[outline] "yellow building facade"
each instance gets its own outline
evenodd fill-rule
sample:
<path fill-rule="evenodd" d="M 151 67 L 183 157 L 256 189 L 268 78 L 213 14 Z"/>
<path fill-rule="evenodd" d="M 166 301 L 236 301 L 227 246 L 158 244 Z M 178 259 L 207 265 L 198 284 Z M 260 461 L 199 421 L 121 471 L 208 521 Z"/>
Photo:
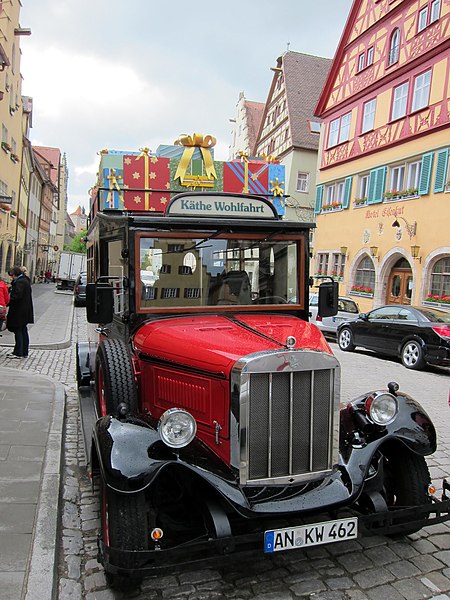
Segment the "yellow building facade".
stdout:
<path fill-rule="evenodd" d="M 450 4 L 440 0 L 355 0 L 352 7 L 326 83 L 316 110 L 317 116 L 323 119 L 315 209 L 317 220 L 312 271 L 316 276 L 329 275 L 340 281 L 340 294 L 354 296 L 363 312 L 384 304 L 429 304 L 450 309 Z"/>

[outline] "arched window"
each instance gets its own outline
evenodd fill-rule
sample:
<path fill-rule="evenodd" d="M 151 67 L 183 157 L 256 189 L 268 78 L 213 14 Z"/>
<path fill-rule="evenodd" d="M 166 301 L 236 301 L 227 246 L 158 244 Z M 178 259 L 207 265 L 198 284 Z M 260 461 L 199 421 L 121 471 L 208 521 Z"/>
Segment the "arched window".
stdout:
<path fill-rule="evenodd" d="M 6 256 L 5 271 L 8 273 L 10 270 L 12 266 L 12 249 L 11 245 L 8 245 L 7 255 Z"/>
<path fill-rule="evenodd" d="M 400 35 L 400 31 L 397 27 L 392 33 L 390 41 L 390 48 L 389 55 L 388 64 L 391 65 L 397 62 L 399 57 Z"/>
<path fill-rule="evenodd" d="M 357 267 L 356 271 L 354 287 L 358 287 L 367 288 L 366 292 L 370 290 L 373 292 L 375 285 L 375 271 L 373 262 L 371 258 L 365 255 L 360 261 Z"/>
<path fill-rule="evenodd" d="M 446 257 L 437 261 L 434 265 L 432 269 L 430 291 L 430 296 L 436 296 L 440 299 L 444 296 L 450 296 L 450 257 Z"/>

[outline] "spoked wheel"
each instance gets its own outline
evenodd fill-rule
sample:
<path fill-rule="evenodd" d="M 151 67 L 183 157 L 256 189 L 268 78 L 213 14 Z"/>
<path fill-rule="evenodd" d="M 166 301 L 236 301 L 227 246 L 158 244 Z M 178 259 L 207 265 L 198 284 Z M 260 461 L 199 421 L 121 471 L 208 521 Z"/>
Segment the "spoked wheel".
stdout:
<path fill-rule="evenodd" d="M 110 559 L 112 563 L 124 568 L 129 568 L 131 572 L 136 565 L 126 563 L 126 559 L 115 556 L 115 552 L 122 550 L 129 551 L 148 550 L 148 517 L 144 491 L 133 494 L 120 494 L 108 488 L 103 483 L 101 494 L 101 533 L 104 544 L 110 548 Z M 142 581 L 142 577 L 136 576 L 129 576 L 112 572 L 110 565 L 105 564 L 105 575 L 109 586 L 114 589 L 125 591 L 130 591 L 139 587 Z"/>
<path fill-rule="evenodd" d="M 418 370 L 423 368 L 425 364 L 423 357 L 423 353 L 422 348 L 419 342 L 415 340 L 409 340 L 403 347 L 401 351 L 401 359 L 404 366 L 410 369 Z"/>
<path fill-rule="evenodd" d="M 338 335 L 338 343 L 341 350 L 346 351 L 352 351 L 356 348 L 353 339 L 353 335 L 351 331 L 348 327 L 343 327 L 340 331 Z"/>
<path fill-rule="evenodd" d="M 138 405 L 136 385 L 130 355 L 126 345 L 120 340 L 106 340 L 99 345 L 96 360 L 96 388 L 97 408 L 99 416 L 103 416 L 116 413 L 118 407 L 120 403 L 127 403 L 131 413 L 138 413 Z"/>

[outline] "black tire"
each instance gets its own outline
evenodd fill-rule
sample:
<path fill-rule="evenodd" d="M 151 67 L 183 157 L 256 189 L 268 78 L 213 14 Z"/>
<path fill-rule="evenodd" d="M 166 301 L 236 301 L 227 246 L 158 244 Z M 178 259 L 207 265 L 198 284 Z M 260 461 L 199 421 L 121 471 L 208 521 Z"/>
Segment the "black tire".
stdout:
<path fill-rule="evenodd" d="M 338 333 L 338 342 L 339 348 L 343 351 L 352 351 L 356 348 L 353 340 L 353 335 L 349 327 L 343 327 Z"/>
<path fill-rule="evenodd" d="M 431 480 L 427 464 L 424 457 L 416 455 L 406 449 L 397 450 L 384 457 L 384 488 L 383 493 L 389 508 L 397 508 L 423 505 L 431 502 L 428 489 Z M 417 532 L 421 528 L 412 526 L 408 527 L 406 525 L 402 535 L 408 535 Z"/>
<path fill-rule="evenodd" d="M 111 548 L 110 559 L 112 564 L 129 569 L 131 573 L 137 565 L 125 562 L 123 557 L 115 556 L 114 549 L 119 550 L 133 551 L 148 550 L 148 518 L 144 491 L 133 494 L 120 494 L 113 491 L 103 484 L 101 502 L 101 533 L 104 543 Z M 105 575 L 109 586 L 114 589 L 125 591 L 132 591 L 140 586 L 142 578 L 134 574 L 129 576 L 112 572 L 106 563 L 105 568 Z"/>
<path fill-rule="evenodd" d="M 416 340 L 408 340 L 403 346 L 401 350 L 401 359 L 402 363 L 406 368 L 414 370 L 420 370 L 425 366 L 425 362 L 423 356 L 423 352 L 421 344 Z"/>
<path fill-rule="evenodd" d="M 130 355 L 127 346 L 120 340 L 105 340 L 99 346 L 97 352 L 95 374 L 97 406 L 99 416 L 105 416 L 105 414 L 115 414 L 120 403 L 126 403 L 131 413 L 135 415 L 138 411 L 138 402 L 136 384 Z"/>

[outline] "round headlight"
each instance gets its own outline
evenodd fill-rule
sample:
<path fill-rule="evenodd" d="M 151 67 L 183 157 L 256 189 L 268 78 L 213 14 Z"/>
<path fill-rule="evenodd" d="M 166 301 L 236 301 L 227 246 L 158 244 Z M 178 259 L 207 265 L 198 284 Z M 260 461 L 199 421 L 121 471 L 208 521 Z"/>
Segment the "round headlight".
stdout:
<path fill-rule="evenodd" d="M 392 422 L 396 418 L 398 411 L 398 403 L 396 397 L 387 393 L 374 393 L 366 402 L 366 408 L 372 421 L 378 425 L 386 425 Z"/>
<path fill-rule="evenodd" d="M 181 448 L 186 446 L 195 438 L 197 426 L 193 416 L 185 410 L 173 408 L 166 411 L 161 417 L 158 426 L 158 431 L 164 443 L 171 448 Z"/>

